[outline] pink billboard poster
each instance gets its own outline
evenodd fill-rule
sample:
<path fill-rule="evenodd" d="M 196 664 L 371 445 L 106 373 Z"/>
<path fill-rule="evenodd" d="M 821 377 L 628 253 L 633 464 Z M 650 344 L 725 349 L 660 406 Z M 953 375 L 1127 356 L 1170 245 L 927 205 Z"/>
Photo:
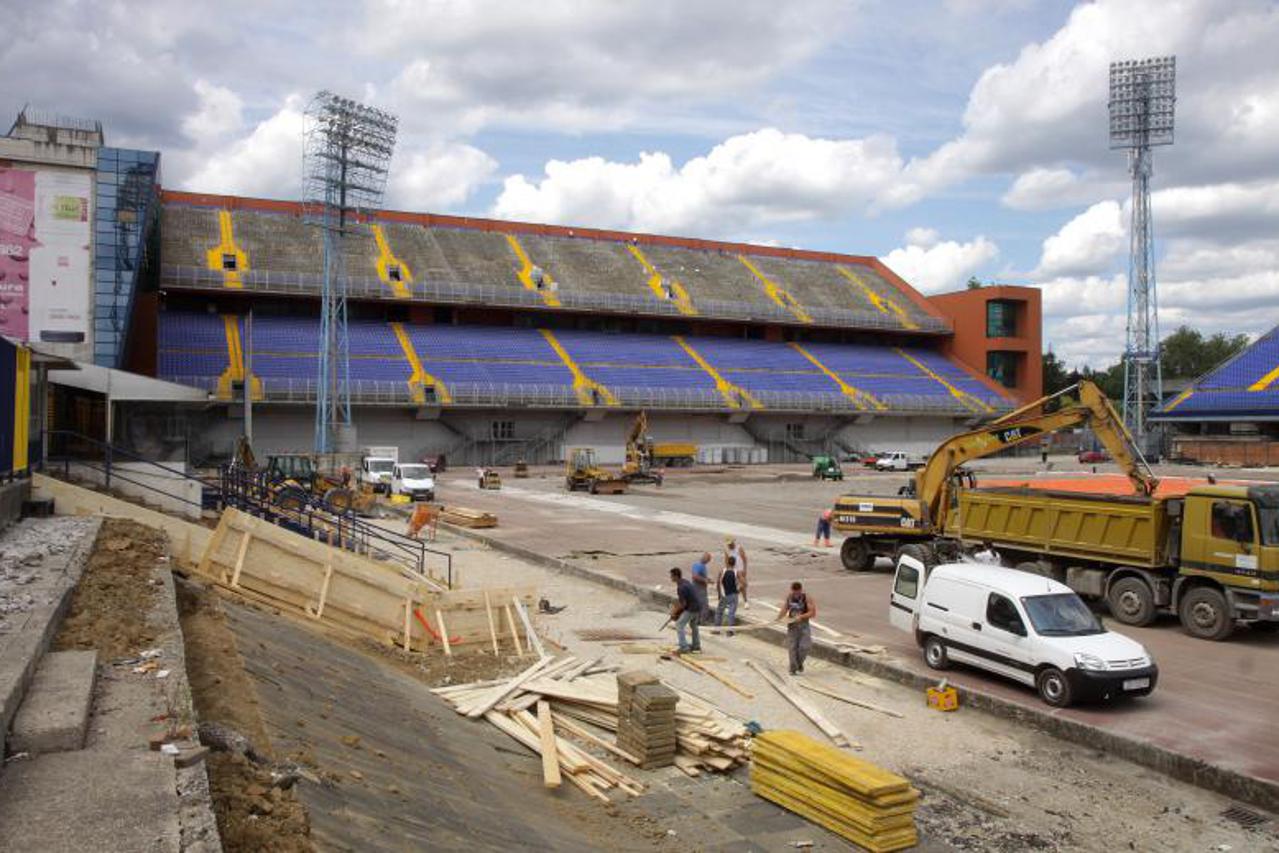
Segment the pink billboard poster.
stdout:
<path fill-rule="evenodd" d="M 35 245 L 35 194 L 36 174 L 31 171 L 5 168 L 0 168 L 0 335 L 23 340 L 28 340 L 29 322 L 30 251 Z"/>

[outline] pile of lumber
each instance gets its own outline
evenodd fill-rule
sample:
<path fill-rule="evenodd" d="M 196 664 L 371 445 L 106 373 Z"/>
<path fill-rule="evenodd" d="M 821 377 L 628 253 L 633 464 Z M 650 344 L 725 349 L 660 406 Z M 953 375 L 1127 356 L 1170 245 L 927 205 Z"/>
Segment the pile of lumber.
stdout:
<path fill-rule="evenodd" d="M 457 506 L 445 506 L 441 508 L 440 520 L 444 522 L 455 526 L 474 529 L 483 528 L 491 528 L 497 526 L 497 518 L 496 514 L 479 510 Z"/>
<path fill-rule="evenodd" d="M 777 730 L 764 733 L 755 738 L 752 745 L 751 789 L 756 794 L 806 818 L 874 853 L 906 849 L 918 843 L 914 815 L 920 794 L 905 778 L 794 731 Z"/>
<path fill-rule="evenodd" d="M 677 745 L 676 712 L 679 694 L 662 683 L 651 672 L 631 671 L 617 676 L 618 702 L 618 718 L 617 741 L 624 750 L 639 759 L 641 768 L 648 769 L 673 765 Z"/>
<path fill-rule="evenodd" d="M 544 658 L 512 678 L 437 688 L 433 690 L 460 713 L 475 720 L 481 717 L 543 757 L 545 778 L 550 785 L 552 744 L 555 765 L 570 782 L 598 800 L 609 801 L 607 792 L 616 789 L 634 796 L 643 786 L 610 764 L 586 752 L 579 744 L 606 752 L 612 758 L 639 767 L 644 761 L 618 744 L 615 737 L 619 727 L 619 696 L 617 679 L 611 674 L 618 668 L 567 656 L 555 659 Z M 705 771 L 730 771 L 749 759 L 748 733 L 742 721 L 687 693 L 676 690 L 678 698 L 674 711 L 676 749 L 673 763 L 688 775 L 696 776 Z M 541 739 L 540 720 L 532 711 L 545 701 L 553 738 Z M 536 735 L 529 726 L 540 726 Z"/>

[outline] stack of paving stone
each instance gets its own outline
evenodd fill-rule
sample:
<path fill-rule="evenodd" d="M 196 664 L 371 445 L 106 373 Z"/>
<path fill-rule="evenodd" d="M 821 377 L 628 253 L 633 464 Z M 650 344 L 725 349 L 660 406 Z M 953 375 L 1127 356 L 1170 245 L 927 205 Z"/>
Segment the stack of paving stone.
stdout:
<path fill-rule="evenodd" d="M 875 853 L 906 849 L 918 843 L 914 815 L 920 794 L 905 778 L 794 731 L 771 731 L 755 736 L 752 745 L 751 791 L 776 803 Z"/>
<path fill-rule="evenodd" d="M 653 674 L 640 671 L 621 673 L 617 678 L 618 692 L 618 746 L 638 759 L 642 768 L 647 769 L 673 765 L 677 746 L 676 706 L 680 695 L 661 683 Z"/>

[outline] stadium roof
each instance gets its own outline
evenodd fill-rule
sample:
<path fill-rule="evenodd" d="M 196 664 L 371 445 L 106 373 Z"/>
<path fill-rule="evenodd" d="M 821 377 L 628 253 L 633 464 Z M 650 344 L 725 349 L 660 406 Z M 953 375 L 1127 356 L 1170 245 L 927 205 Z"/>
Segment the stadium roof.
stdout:
<path fill-rule="evenodd" d="M 1212 420 L 1247 421 L 1279 421 L 1279 327 L 1276 327 L 1243 351 L 1199 378 L 1188 388 L 1165 405 L 1152 419 L 1167 421 L 1208 421 Z"/>

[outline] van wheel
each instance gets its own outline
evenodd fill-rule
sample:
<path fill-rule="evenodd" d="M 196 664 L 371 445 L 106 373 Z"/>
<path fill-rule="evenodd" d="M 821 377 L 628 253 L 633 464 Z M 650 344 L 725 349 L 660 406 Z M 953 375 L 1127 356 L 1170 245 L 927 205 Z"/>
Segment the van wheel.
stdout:
<path fill-rule="evenodd" d="M 944 643 L 940 638 L 931 634 L 925 641 L 923 650 L 925 661 L 930 668 L 937 670 L 945 670 L 949 668 L 950 664 L 948 652 Z"/>
<path fill-rule="evenodd" d="M 868 571 L 874 566 L 875 558 L 868 545 L 862 538 L 846 538 L 841 547 L 841 561 L 846 570 L 858 572 Z"/>
<path fill-rule="evenodd" d="M 1112 584 L 1107 596 L 1109 610 L 1116 620 L 1124 624 L 1136 626 L 1145 626 L 1153 622 L 1156 614 L 1156 607 L 1153 594 L 1148 584 L 1138 577 L 1125 577 Z"/>
<path fill-rule="evenodd" d="M 1066 707 L 1072 703 L 1072 690 L 1068 680 L 1062 671 L 1054 667 L 1047 667 L 1038 674 L 1036 681 L 1037 690 L 1043 701 L 1054 707 Z"/>
<path fill-rule="evenodd" d="M 1226 598 L 1220 591 L 1211 587 L 1201 586 L 1192 589 L 1182 598 L 1179 608 L 1179 617 L 1183 627 L 1189 635 L 1202 639 L 1217 641 L 1224 640 L 1233 632 L 1234 624 Z"/>

